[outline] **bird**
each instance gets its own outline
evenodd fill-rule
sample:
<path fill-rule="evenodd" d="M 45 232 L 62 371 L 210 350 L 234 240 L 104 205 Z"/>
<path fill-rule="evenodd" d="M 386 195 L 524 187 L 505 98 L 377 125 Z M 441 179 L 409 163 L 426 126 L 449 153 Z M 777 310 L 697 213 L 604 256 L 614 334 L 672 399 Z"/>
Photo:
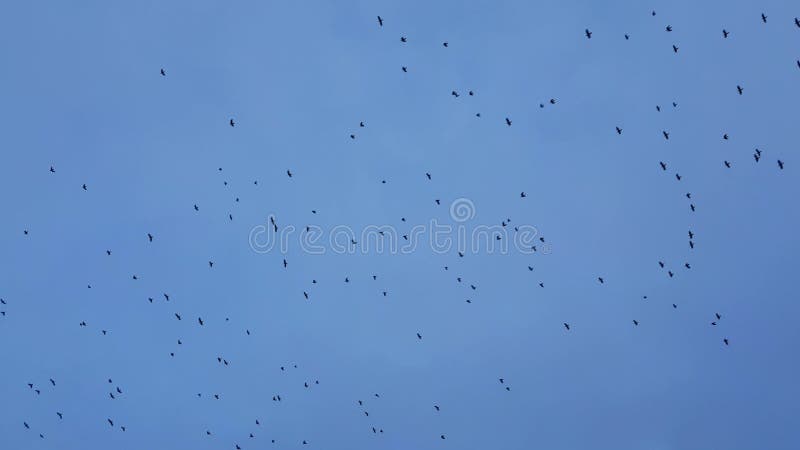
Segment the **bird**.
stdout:
<path fill-rule="evenodd" d="M 674 45 L 672 45 L 672 50 L 673 48 L 674 53 L 677 53 L 679 49 L 680 48 Z"/>
<path fill-rule="evenodd" d="M 213 267 L 213 263 L 214 264 L 212 261 L 208 261 L 209 267 Z"/>
<path fill-rule="evenodd" d="M 457 98 L 459 97 L 459 95 L 454 89 L 451 93 L 451 95 Z"/>
<path fill-rule="evenodd" d="M 422 335 L 420 333 L 416 333 L 416 335 L 420 341 L 422 339 Z"/>
<path fill-rule="evenodd" d="M 377 19 L 380 27 L 384 26 L 383 25 L 383 18 L 382 20 L 381 16 L 377 16 Z"/>
<path fill-rule="evenodd" d="M 693 213 L 696 209 L 694 204 L 690 204 L 690 207 L 692 211 Z"/>
<path fill-rule="evenodd" d="M 795 17 L 794 20 L 795 25 L 799 28 L 800 28 L 800 18 Z"/>
<path fill-rule="evenodd" d="M 721 315 L 719 313 L 715 313 L 715 318 L 716 316 L 717 320 L 720 320 L 721 319 Z"/>
<path fill-rule="evenodd" d="M 662 162 L 659 163 L 662 169 L 662 170 L 666 171 L 667 165 L 666 167 L 666 163 Z"/>
<path fill-rule="evenodd" d="M 681 176 L 680 175 L 676 173 L 676 175 L 675 175 L 677 180 L 679 181 L 681 180 Z"/>
<path fill-rule="evenodd" d="M 726 161 L 724 161 L 724 165 L 728 168 L 731 168 L 731 166 L 730 162 Z"/>
<path fill-rule="evenodd" d="M 629 40 L 629 36 L 630 37 L 628 34 L 624 34 L 624 38 L 627 40 Z"/>
<path fill-rule="evenodd" d="M 111 426 L 113 427 L 114 425 L 113 421 L 109 418 L 108 420 L 107 418 L 107 421 L 110 425 Z"/>
<path fill-rule="evenodd" d="M 777 163 L 779 167 L 781 170 L 784 169 L 784 164 L 781 160 L 777 160 Z"/>
<path fill-rule="evenodd" d="M 63 419 L 63 414 L 60 412 L 56 412 L 56 413 L 59 418 L 59 419 Z"/>
<path fill-rule="evenodd" d="M 668 274 L 671 279 L 674 275 L 672 271 L 668 271 Z"/>
<path fill-rule="evenodd" d="M 669 140 L 669 133 L 666 131 L 662 131 L 662 133 L 665 139 L 668 140 Z"/>
<path fill-rule="evenodd" d="M 283 264 L 284 268 L 286 268 L 288 264 L 287 260 L 285 259 L 283 259 Z"/>
<path fill-rule="evenodd" d="M 401 68 L 404 73 L 407 73 L 407 68 L 406 66 L 402 66 Z"/>
<path fill-rule="evenodd" d="M 50 171 L 51 173 L 55 173 L 56 172 L 53 166 L 50 166 L 49 172 Z"/>
<path fill-rule="evenodd" d="M 440 411 L 440 407 L 438 405 L 434 405 L 434 409 L 437 411 Z"/>
<path fill-rule="evenodd" d="M 665 265 L 664 264 L 662 261 L 659 261 L 658 263 L 662 269 L 663 268 L 664 268 Z"/>
<path fill-rule="evenodd" d="M 671 25 L 667 25 L 666 27 L 666 31 L 669 32 L 673 31 L 672 30 L 672 29 Z"/>
<path fill-rule="evenodd" d="M 616 128 L 615 126 L 617 134 L 621 135 L 622 134 L 622 130 L 621 128 L 617 126 Z"/>
<path fill-rule="evenodd" d="M 165 70 L 166 69 L 161 68 L 160 70 L 160 74 L 163 76 L 165 76 L 166 75 Z"/>
<path fill-rule="evenodd" d="M 236 126 L 235 125 L 235 123 L 234 119 L 231 118 L 229 121 L 229 125 L 232 127 Z"/>
<path fill-rule="evenodd" d="M 691 269 L 691 267 L 689 263 L 685 263 L 684 265 L 687 269 Z"/>
<path fill-rule="evenodd" d="M 763 13 L 762 12 L 761 17 L 763 23 L 767 23 L 767 16 Z"/>
<path fill-rule="evenodd" d="M 527 196 L 525 192 L 521 192 L 520 195 L 521 198 L 526 198 L 526 196 Z"/>
<path fill-rule="evenodd" d="M 563 325 L 568 332 L 570 329 L 570 324 L 566 323 L 563 323 Z"/>
<path fill-rule="evenodd" d="M 49 380 L 53 386 L 56 386 L 56 382 L 51 378 Z"/>
<path fill-rule="evenodd" d="M 591 39 L 592 33 L 589 29 L 585 29 L 585 34 L 587 38 L 587 39 Z"/>
<path fill-rule="evenodd" d="M 444 46 L 443 47 L 447 48 L 449 45 L 449 43 L 445 41 L 445 43 L 444 41 L 442 45 Z"/>
<path fill-rule="evenodd" d="M 727 134 L 723 134 L 723 138 L 724 140 L 728 140 L 729 138 L 728 134 L 726 133 Z"/>
<path fill-rule="evenodd" d="M 402 37 L 401 35 L 400 41 L 404 43 L 408 41 L 407 40 L 406 37 Z"/>
<path fill-rule="evenodd" d="M 178 321 L 182 320 L 181 317 L 181 315 L 177 313 L 174 313 L 174 314 Z"/>
<path fill-rule="evenodd" d="M 690 240 L 689 243 L 691 249 L 695 248 L 694 247 L 694 245 L 693 241 Z"/>
<path fill-rule="evenodd" d="M 729 340 L 726 338 L 724 338 L 723 341 L 726 346 L 730 345 L 729 344 Z"/>
<path fill-rule="evenodd" d="M 602 284 L 604 283 L 604 279 L 602 277 L 598 277 L 598 281 Z"/>
<path fill-rule="evenodd" d="M 507 116 L 505 119 L 506 124 L 510 127 L 512 123 L 512 122 Z"/>
<path fill-rule="evenodd" d="M 199 211 L 199 209 L 198 205 L 194 204 L 193 207 L 195 211 Z"/>
<path fill-rule="evenodd" d="M 30 429 L 30 427 L 28 423 L 27 422 L 23 422 L 24 426 L 26 429 Z"/>
<path fill-rule="evenodd" d="M 743 89 L 740 85 L 736 85 L 738 86 L 736 87 L 739 95 L 742 95 L 743 93 Z"/>
<path fill-rule="evenodd" d="M 293 176 L 290 170 L 287 170 L 286 172 L 289 178 L 291 178 Z"/>
<path fill-rule="evenodd" d="M 148 233 L 147 234 L 147 235 L 149 242 L 152 242 L 154 237 L 153 236 L 152 234 Z"/>
<path fill-rule="evenodd" d="M 200 326 L 204 325 L 204 323 L 202 319 L 202 318 L 199 317 L 198 320 L 199 325 L 202 325 Z"/>
<path fill-rule="evenodd" d="M 87 191 L 87 186 L 84 182 L 84 184 L 82 184 L 82 189 L 85 191 Z"/>
<path fill-rule="evenodd" d="M 694 235 L 694 233 L 690 230 L 689 229 L 688 234 L 689 238 L 692 239 L 693 239 Z"/>
<path fill-rule="evenodd" d="M 730 33 L 726 30 L 724 29 L 722 30 L 723 34 L 723 37 L 726 38 L 727 38 Z"/>
<path fill-rule="evenodd" d="M 633 324 L 636 326 L 638 326 L 639 322 L 637 320 L 633 320 Z"/>

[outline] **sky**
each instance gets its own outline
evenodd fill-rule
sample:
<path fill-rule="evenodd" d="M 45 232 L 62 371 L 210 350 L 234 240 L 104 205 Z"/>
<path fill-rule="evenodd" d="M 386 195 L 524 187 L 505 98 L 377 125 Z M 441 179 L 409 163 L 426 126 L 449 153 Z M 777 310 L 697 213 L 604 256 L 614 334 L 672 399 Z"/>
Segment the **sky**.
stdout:
<path fill-rule="evenodd" d="M 800 446 L 795 270 L 798 251 L 797 106 L 800 102 L 799 6 L 789 1 L 738 2 L 518 1 L 136 1 L 31 2 L 6 2 L 0 15 L 0 196 L 0 299 L 0 447 L 20 449 L 82 448 L 303 449 L 794 449 Z M 422 238 L 408 251 L 364 251 L 363 229 L 386 225 L 402 244 L 413 228 L 435 225 L 472 232 L 482 226 L 501 231 L 510 250 L 441 251 Z M 299 242 L 307 225 L 328 236 L 335 230 L 353 230 L 355 251 L 338 252 L 323 238 L 321 254 Z M 271 227 L 272 216 L 282 233 L 294 226 L 287 245 L 266 250 L 252 239 Z M 467 206 L 467 221 L 450 214 L 453 202 Z M 522 246 L 514 229 L 534 230 Z"/>

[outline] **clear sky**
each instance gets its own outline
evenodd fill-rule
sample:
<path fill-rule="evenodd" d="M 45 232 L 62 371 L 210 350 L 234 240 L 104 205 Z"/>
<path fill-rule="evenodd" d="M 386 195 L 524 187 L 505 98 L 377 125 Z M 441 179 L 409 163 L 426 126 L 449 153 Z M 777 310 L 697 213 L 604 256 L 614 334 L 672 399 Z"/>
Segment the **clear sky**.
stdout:
<path fill-rule="evenodd" d="M 0 9 L 0 190 L 2 201 L 0 228 L 0 348 L 0 448 L 19 449 L 349 449 L 795 449 L 800 447 L 796 268 L 799 243 L 797 115 L 800 93 L 799 5 L 790 1 L 454 1 L 98 1 L 31 1 L 6 2 Z M 417 225 L 497 226 L 508 219 L 506 241 L 514 239 L 513 227 L 535 227 L 537 252 L 436 252 L 424 241 L 411 252 L 308 253 L 295 242 L 287 250 L 255 251 L 251 231 L 268 226 L 272 216 L 281 229 L 390 226 L 401 236 Z M 463 224 L 452 219 L 449 205 L 461 198 L 471 201 L 473 217 Z"/>

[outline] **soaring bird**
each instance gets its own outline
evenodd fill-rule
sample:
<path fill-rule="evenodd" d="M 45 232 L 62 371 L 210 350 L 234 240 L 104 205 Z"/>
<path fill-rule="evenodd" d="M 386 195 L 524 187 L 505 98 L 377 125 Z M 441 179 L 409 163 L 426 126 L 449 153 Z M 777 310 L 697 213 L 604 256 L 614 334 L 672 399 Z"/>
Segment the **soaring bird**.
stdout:
<path fill-rule="evenodd" d="M 525 192 L 524 191 L 520 193 L 520 197 L 522 198 L 526 198 L 526 196 L 527 196 Z"/>
<path fill-rule="evenodd" d="M 178 320 L 182 320 L 180 315 L 178 313 L 174 313 L 174 314 L 177 319 Z"/>
<path fill-rule="evenodd" d="M 148 238 L 149 242 L 152 242 L 153 240 L 153 235 L 149 233 L 147 233 Z"/>
<path fill-rule="evenodd" d="M 567 323 L 563 323 L 563 325 L 568 332 L 570 329 L 570 325 Z"/>
<path fill-rule="evenodd" d="M 107 420 L 110 425 L 111 426 L 113 427 L 114 425 L 113 421 L 110 418 L 108 419 Z"/>
<path fill-rule="evenodd" d="M 589 29 L 585 29 L 585 34 L 587 38 L 587 39 L 591 39 L 592 33 Z"/>
<path fill-rule="evenodd" d="M 628 40 L 629 40 L 629 36 L 630 37 L 628 34 L 624 34 L 625 39 Z"/>
<path fill-rule="evenodd" d="M 451 95 L 457 98 L 459 97 L 459 95 L 454 89 L 451 93 Z"/>
<path fill-rule="evenodd" d="M 669 32 L 673 31 L 672 30 L 672 29 L 671 25 L 667 25 L 666 27 L 666 31 Z"/>
<path fill-rule="evenodd" d="M 23 422 L 24 426 L 26 429 L 30 429 L 29 423 L 28 425 L 27 422 Z"/>
<path fill-rule="evenodd" d="M 784 164 L 781 160 L 777 160 L 778 165 L 781 170 L 784 168 Z"/>
<path fill-rule="evenodd" d="M 213 261 L 208 261 L 209 267 L 213 267 L 213 263 L 214 265 Z"/>
<path fill-rule="evenodd" d="M 408 41 L 407 40 L 406 37 L 402 37 L 401 35 L 400 41 L 404 43 Z"/>
<path fill-rule="evenodd" d="M 622 134 L 622 130 L 621 128 L 617 126 L 618 127 L 614 127 L 616 128 L 616 132 L 621 135 Z"/>
<path fill-rule="evenodd" d="M 724 338 L 723 341 L 726 346 L 729 345 L 729 340 L 726 338 Z"/>
<path fill-rule="evenodd" d="M 662 269 L 663 268 L 665 267 L 665 266 L 663 262 L 661 261 L 659 261 L 658 263 Z"/>
<path fill-rule="evenodd" d="M 676 175 L 675 175 L 677 180 L 679 181 L 681 180 L 681 176 L 680 175 L 676 173 Z"/>
<path fill-rule="evenodd" d="M 51 173 L 55 173 L 56 172 L 53 166 L 50 166 L 49 172 L 50 171 Z"/>
<path fill-rule="evenodd" d="M 505 119 L 506 124 L 510 127 L 512 123 L 512 122 L 507 116 Z"/>
<path fill-rule="evenodd" d="M 166 74 L 164 69 L 162 67 L 160 70 L 160 74 L 163 76 L 167 75 Z"/>
<path fill-rule="evenodd" d="M 763 13 L 762 12 L 761 17 L 763 23 L 767 23 L 767 16 Z"/>
<path fill-rule="evenodd" d="M 422 335 L 420 333 L 416 333 L 416 335 L 420 341 L 422 339 Z"/>
<path fill-rule="evenodd" d="M 56 412 L 56 413 L 59 418 L 59 419 L 63 419 L 63 414 L 60 412 Z"/>
<path fill-rule="evenodd" d="M 731 164 L 727 161 L 724 161 L 724 165 L 728 168 L 731 168 Z"/>
<path fill-rule="evenodd" d="M 443 47 L 447 48 L 449 45 L 449 43 L 445 41 L 445 43 L 444 41 L 442 45 L 444 46 Z"/>
<path fill-rule="evenodd" d="M 742 95 L 743 93 L 743 88 L 739 85 L 737 85 L 737 90 L 739 95 Z"/>
<path fill-rule="evenodd" d="M 719 313 L 715 313 L 715 318 L 716 316 L 717 320 L 720 320 L 721 319 L 721 315 Z"/>
<path fill-rule="evenodd" d="M 691 269 L 691 267 L 689 263 L 685 263 L 684 265 L 687 269 Z"/>
<path fill-rule="evenodd" d="M 382 28 L 383 24 L 383 18 L 382 20 L 381 16 L 377 16 L 377 19 L 380 27 L 381 26 Z"/>
<path fill-rule="evenodd" d="M 82 189 L 85 191 L 87 191 L 87 186 L 84 182 L 84 184 L 82 184 Z"/>
<path fill-rule="evenodd" d="M 633 320 L 633 324 L 636 326 L 638 326 L 639 322 L 637 320 Z"/>
<path fill-rule="evenodd" d="M 672 45 L 672 50 L 673 48 L 674 53 L 677 53 L 679 49 L 680 48 L 674 45 Z"/>
<path fill-rule="evenodd" d="M 229 121 L 229 125 L 232 127 L 236 126 L 235 125 L 235 123 L 234 119 L 231 118 Z"/>
<path fill-rule="evenodd" d="M 406 66 L 402 66 L 401 68 L 404 73 L 408 72 L 407 71 L 407 67 Z"/>
<path fill-rule="evenodd" d="M 665 139 L 668 140 L 669 140 L 669 133 L 666 131 L 662 131 L 662 133 Z"/>
<path fill-rule="evenodd" d="M 204 325 L 204 323 L 202 319 L 202 318 L 199 317 L 198 320 L 199 325 L 202 325 L 200 326 Z"/>
<path fill-rule="evenodd" d="M 730 33 L 726 30 L 724 29 L 722 30 L 723 34 L 723 37 L 726 38 L 727 38 Z"/>
<path fill-rule="evenodd" d="M 51 377 L 49 380 L 54 387 L 56 384 L 56 383 Z"/>
<path fill-rule="evenodd" d="M 292 174 L 290 170 L 287 170 L 287 174 L 290 179 L 292 176 Z"/>
<path fill-rule="evenodd" d="M 667 168 L 666 163 L 662 162 L 659 162 L 660 165 L 663 171 L 666 171 Z"/>
<path fill-rule="evenodd" d="M 794 20 L 795 25 L 799 28 L 800 28 L 800 18 L 795 17 Z"/>
<path fill-rule="evenodd" d="M 598 277 L 598 281 L 602 284 L 604 283 L 604 279 L 602 277 Z"/>

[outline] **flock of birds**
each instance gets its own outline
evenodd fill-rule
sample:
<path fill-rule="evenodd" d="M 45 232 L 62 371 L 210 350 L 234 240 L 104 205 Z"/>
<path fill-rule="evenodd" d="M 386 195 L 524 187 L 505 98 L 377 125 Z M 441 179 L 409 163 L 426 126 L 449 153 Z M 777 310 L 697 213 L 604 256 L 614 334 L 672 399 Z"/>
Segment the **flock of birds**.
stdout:
<path fill-rule="evenodd" d="M 43 382 L 26 382 L 28 389 L 36 395 L 41 395 L 44 389 L 55 389 L 59 387 L 55 379 L 51 378 Z M 665 276 L 673 278 L 678 270 L 690 270 L 692 266 L 688 260 L 678 267 L 672 267 L 663 261 L 657 261 L 658 268 L 664 271 Z M 253 430 L 239 442 L 230 442 L 230 448 L 243 449 L 246 441 L 256 439 L 256 429 L 262 424 L 259 418 L 252 418 Z M 125 395 L 124 390 L 109 378 L 104 388 L 110 400 L 117 400 Z M 13 302 L 0 298 L 0 319 L 13 320 Z M 175 321 L 191 320 L 199 327 L 205 326 L 206 322 L 203 317 L 175 311 L 174 316 Z M 45 440 L 46 434 L 42 427 L 27 419 L 22 419 L 20 425 L 34 433 Z M 113 417 L 107 417 L 106 426 L 125 432 L 127 428 L 123 420 Z M 353 403 L 367 419 L 371 416 L 367 401 L 353 398 Z M 658 161 L 659 167 L 664 173 L 672 173 L 679 183 L 683 177 L 665 161 Z M 721 312 L 709 312 L 709 326 L 716 327 L 724 317 Z M 143 244 L 157 245 L 157 237 L 150 232 L 142 231 Z M 695 213 L 697 207 L 692 198 L 692 193 L 687 191 L 685 195 L 688 204 L 687 214 Z M 695 232 L 691 229 L 686 231 L 688 236 L 687 245 L 690 251 L 695 248 Z M 753 153 L 753 163 L 758 164 L 767 155 L 761 150 L 756 148 Z M 377 424 L 369 424 L 367 428 L 371 433 L 378 435 L 384 434 L 384 428 Z M 164 292 L 158 300 L 152 297 L 147 298 L 148 303 L 161 302 L 170 303 L 170 295 Z M 218 392 L 204 393 L 195 393 L 198 398 L 208 397 L 219 401 L 222 394 Z M 303 389 L 312 389 L 321 383 L 316 379 L 303 380 Z M 731 95 L 746 95 L 745 87 L 738 85 L 731 88 Z M 499 388 L 511 392 L 511 387 L 504 377 L 498 377 Z M 224 355 L 215 355 L 217 364 L 229 367 L 230 361 Z M 776 170 L 784 170 L 785 164 L 780 158 L 774 158 Z M 65 421 L 71 419 L 59 410 L 53 410 L 52 414 Z M 276 233 L 280 229 L 275 217 L 270 216 L 270 225 Z M 283 372 L 299 369 L 296 364 L 278 367 Z M 563 325 L 564 332 L 571 332 L 575 326 L 566 320 Z M 583 31 L 586 39 L 596 39 L 591 29 L 587 28 Z M 728 39 L 731 33 L 728 29 L 720 29 L 721 39 Z M 275 393 L 272 397 L 272 402 L 284 402 L 281 393 Z M 77 325 L 82 328 L 92 328 L 93 325 L 82 319 Z M 719 338 L 722 345 L 727 346 L 732 343 L 724 334 Z M 311 288 L 302 292 L 304 300 L 311 301 Z M 409 38 L 402 34 L 398 40 L 402 45 L 409 44 Z M 556 106 L 557 100 L 552 98 L 538 106 L 543 109 L 546 103 Z M 290 263 L 285 257 L 281 262 L 282 269 L 289 270 Z M 721 163 L 728 169 L 733 169 L 733 162 L 724 159 Z M 216 435 L 211 428 L 199 431 L 210 437 Z M 624 129 L 617 124 L 614 128 L 617 135 L 624 135 Z M 670 130 L 662 130 L 661 134 L 665 140 L 670 140 Z M 505 116 L 502 123 L 509 127 L 513 124 L 511 118 Z M 439 404 L 432 404 L 430 408 L 438 414 L 442 409 Z M 54 177 L 58 175 L 56 165 L 51 165 L 49 171 Z M 377 24 L 380 29 L 384 26 L 384 19 L 377 15 Z M 639 319 L 631 318 L 632 327 L 641 326 Z M 372 402 L 380 401 L 380 393 L 372 393 Z M 238 124 L 233 118 L 228 118 L 228 125 L 233 128 Z M 767 14 L 761 14 L 760 19 L 764 25 L 768 23 Z M 456 99 L 463 94 L 453 89 L 450 94 Z M 601 285 L 607 282 L 600 274 L 596 280 Z M 302 439 L 298 444 L 311 445 L 310 439 Z M 794 17 L 794 24 L 800 31 L 800 19 Z M 109 330 L 98 328 L 97 332 L 106 336 Z M 184 343 L 178 337 L 175 343 L 179 349 Z M 667 24 L 664 31 L 671 34 L 673 27 Z M 167 77 L 167 70 L 161 67 L 160 76 Z M 113 257 L 112 249 L 106 249 L 106 257 Z M 677 54 L 680 49 L 677 45 L 672 45 L 672 51 Z M 208 260 L 208 268 L 214 270 L 214 261 Z M 409 72 L 409 67 L 401 65 L 400 69 L 405 73 Z M 357 128 L 366 128 L 365 121 L 360 121 Z M 131 280 L 139 280 L 137 273 L 131 273 Z M 286 177 L 293 178 L 292 170 L 286 170 Z M 423 334 L 418 331 L 415 337 L 423 341 Z M 200 207 L 195 203 L 192 210 L 199 213 Z M 445 50 L 451 45 L 446 41 L 441 44 Z M 88 191 L 90 187 L 82 183 L 81 190 Z M 467 92 L 469 97 L 477 95 L 472 89 Z M 432 180 L 432 174 L 426 171 L 425 178 Z M 661 112 L 663 106 L 655 105 L 656 112 Z M 356 133 L 349 133 L 349 139 L 356 139 Z M 502 222 L 503 228 L 509 225 L 509 219 Z M 437 437 L 442 440 L 448 439 L 444 433 Z M 623 34 L 625 40 L 631 40 L 630 34 Z M 468 284 L 473 291 L 477 289 L 476 284 Z M 528 195 L 521 191 L 520 198 L 525 199 Z M 544 281 L 539 281 L 538 286 L 544 289 Z M 170 357 L 176 357 L 176 350 L 169 353 Z M 24 229 L 24 236 L 30 235 L 30 230 Z M 672 309 L 678 309 L 678 303 L 672 303 Z M 248 336 L 252 333 L 246 328 L 243 333 Z M 383 297 L 388 295 L 387 290 L 381 290 Z M 728 134 L 724 134 L 721 139 L 729 140 Z M 481 118 L 481 112 L 475 112 L 475 117 Z M 346 277 L 342 281 L 349 284 L 350 278 Z M 233 221 L 233 215 L 228 213 L 228 219 Z M 800 70 L 800 59 L 795 63 Z M 377 281 L 377 275 L 372 274 L 372 279 Z M 678 104 L 673 102 L 672 107 L 677 109 Z M 540 242 L 545 243 L 544 237 L 539 237 Z M 359 243 L 352 239 L 351 246 Z M 457 281 L 462 284 L 462 278 L 458 276 Z M 441 200 L 436 198 L 436 204 L 441 204 Z M 527 266 L 529 271 L 533 271 L 533 266 Z M 444 266 L 443 270 L 449 270 L 450 266 Z M 315 278 L 310 284 L 318 284 Z M 276 443 L 276 439 L 270 439 L 270 443 Z M 467 299 L 466 303 L 472 303 L 472 299 Z M 256 186 L 259 181 L 252 181 Z M 651 15 L 657 16 L 654 10 Z"/>

